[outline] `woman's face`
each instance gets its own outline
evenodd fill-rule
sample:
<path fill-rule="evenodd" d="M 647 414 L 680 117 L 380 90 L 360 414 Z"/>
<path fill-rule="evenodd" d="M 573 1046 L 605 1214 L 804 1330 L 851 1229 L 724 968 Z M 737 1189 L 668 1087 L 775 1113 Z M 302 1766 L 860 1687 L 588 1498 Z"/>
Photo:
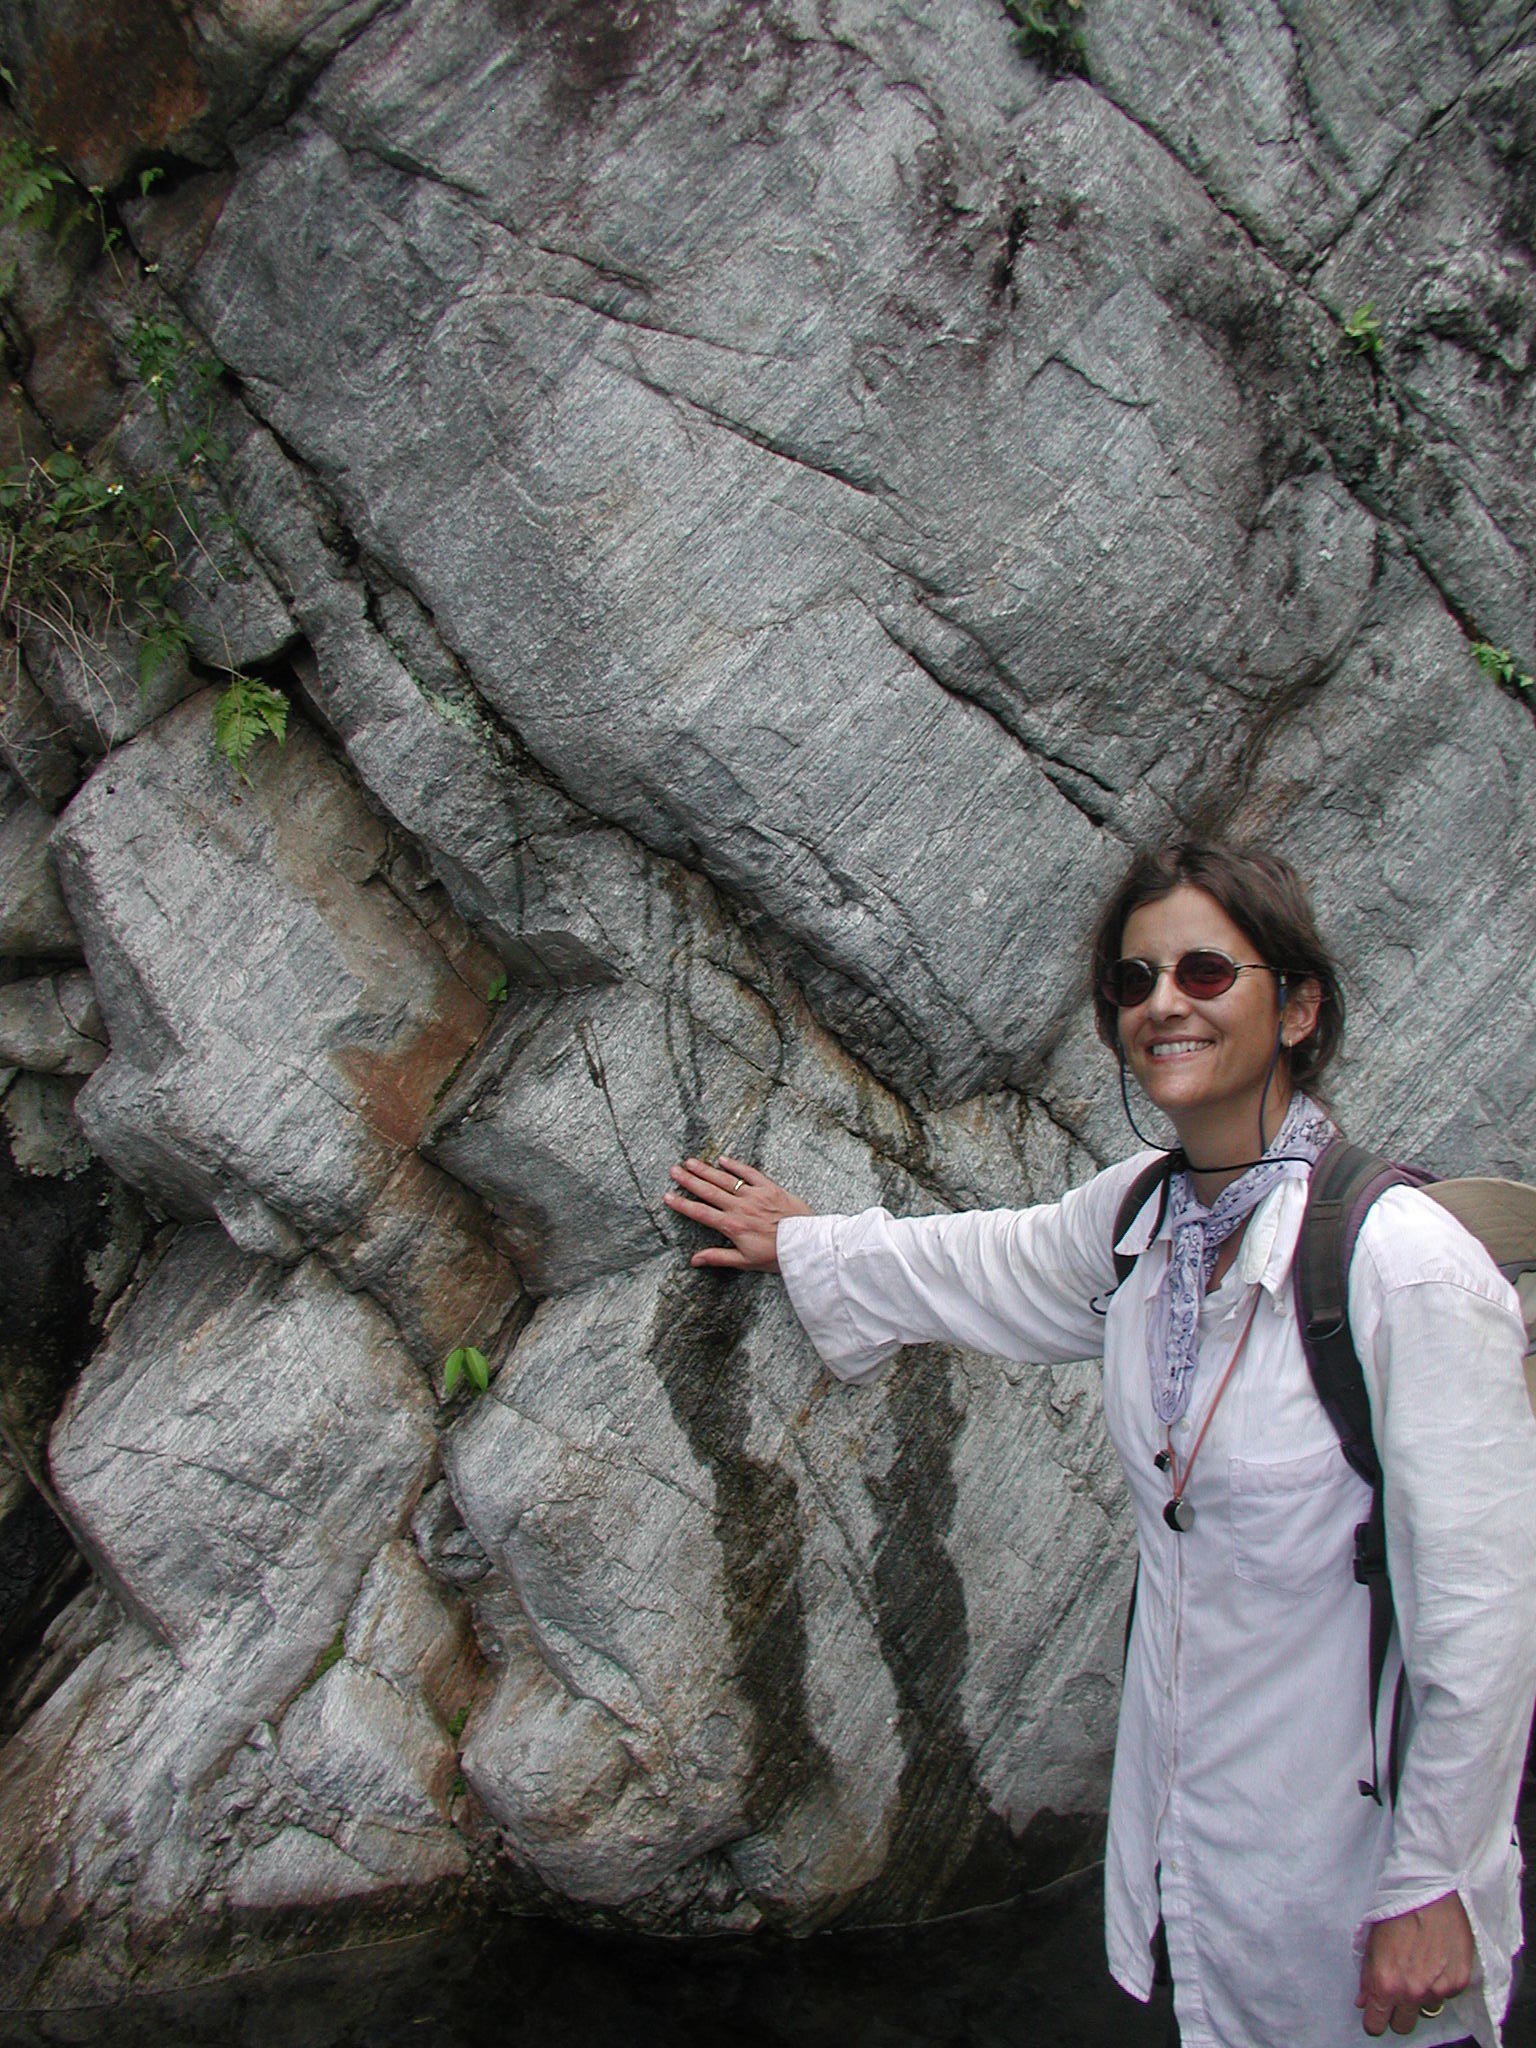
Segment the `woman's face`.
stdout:
<path fill-rule="evenodd" d="M 1241 1149 L 1234 1156 L 1251 1156 L 1261 1098 L 1281 1027 L 1278 978 L 1252 941 L 1209 894 L 1183 884 L 1164 897 L 1135 910 L 1125 923 L 1120 952 L 1167 969 L 1192 949 L 1213 948 L 1258 971 L 1242 972 L 1224 995 L 1198 1000 L 1183 993 L 1169 971 L 1161 972 L 1147 1001 L 1119 1010 L 1119 1029 L 1128 1065 L 1147 1097 L 1171 1119 L 1183 1140 L 1227 1130 Z M 1318 984 L 1308 979 L 1287 992 L 1284 1036 L 1293 1044 L 1314 1028 L 1318 1005 Z M 1289 1094 L 1283 1064 L 1269 1101 L 1281 1110 Z"/>

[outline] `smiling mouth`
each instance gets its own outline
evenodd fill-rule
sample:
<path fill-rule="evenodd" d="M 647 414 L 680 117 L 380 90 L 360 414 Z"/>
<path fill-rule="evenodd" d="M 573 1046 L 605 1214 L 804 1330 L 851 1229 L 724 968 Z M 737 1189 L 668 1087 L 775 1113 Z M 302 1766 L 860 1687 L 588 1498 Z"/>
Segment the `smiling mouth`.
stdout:
<path fill-rule="evenodd" d="M 1155 1061 L 1173 1058 L 1207 1049 L 1211 1041 L 1186 1039 L 1175 1041 L 1162 1041 L 1154 1043 L 1149 1049 L 1149 1057 Z"/>

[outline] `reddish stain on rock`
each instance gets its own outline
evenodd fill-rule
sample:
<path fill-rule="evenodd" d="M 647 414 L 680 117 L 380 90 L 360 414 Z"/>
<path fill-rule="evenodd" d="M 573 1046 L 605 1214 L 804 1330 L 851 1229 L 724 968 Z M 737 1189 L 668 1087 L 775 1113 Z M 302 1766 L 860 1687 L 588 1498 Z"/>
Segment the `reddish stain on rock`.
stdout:
<path fill-rule="evenodd" d="M 428 1116 L 443 1087 L 484 1030 L 489 1014 L 486 1004 L 454 977 L 444 989 L 442 1008 L 414 1037 L 386 1053 L 364 1046 L 342 1046 L 332 1053 L 333 1062 L 353 1088 L 359 1110 L 372 1129 L 393 1146 L 415 1148 Z"/>
<path fill-rule="evenodd" d="M 27 107 L 43 139 L 57 149 L 87 183 L 114 186 L 141 157 L 170 146 L 208 110 L 209 97 L 186 42 L 177 13 L 167 0 L 60 0 L 48 10 L 47 25 L 23 59 L 22 86 Z"/>
<path fill-rule="evenodd" d="M 327 1246 L 327 1254 L 344 1274 L 373 1291 L 386 1305 L 412 1350 L 423 1363 L 436 1364 L 457 1345 L 471 1343 L 487 1350 L 522 1292 L 516 1271 L 494 1238 L 489 1215 L 472 1192 L 412 1152 L 405 1156 L 357 1229 Z"/>

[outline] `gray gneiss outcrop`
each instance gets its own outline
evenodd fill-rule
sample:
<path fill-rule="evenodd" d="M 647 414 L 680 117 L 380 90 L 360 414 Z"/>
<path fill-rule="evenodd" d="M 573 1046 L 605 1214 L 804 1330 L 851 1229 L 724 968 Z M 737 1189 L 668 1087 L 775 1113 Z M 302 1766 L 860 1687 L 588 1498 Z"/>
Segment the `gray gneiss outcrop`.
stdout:
<path fill-rule="evenodd" d="M 0 1955 L 10 2001 L 70 2005 L 460 1909 L 467 1891 L 668 1933 L 917 1919 L 1045 1881 L 1090 1851 L 1107 1792 L 1130 1532 L 1089 1366 L 1027 1371 L 933 1350 L 857 1392 L 829 1387 L 775 1284 L 695 1271 L 663 1190 L 682 1151 L 747 1154 L 821 1206 L 987 1206 L 1050 1198 L 1128 1142 L 1082 995 L 1085 926 L 1132 843 L 1188 827 L 1267 834 L 1308 869 L 1354 976 L 1350 1123 L 1446 1169 L 1536 1167 L 1536 734 L 1519 679 L 1535 666 L 1536 17 L 1516 0 L 1222 13 L 1182 0 L 1086 0 L 1031 54 L 1005 0 L 354 0 L 351 5 L 54 0 L 0 19 L 9 162 L 45 143 L 103 205 L 60 237 L 5 227 L 15 444 L 35 463 L 66 446 L 114 479 L 180 478 L 183 648 L 140 671 L 131 606 L 83 584 L 10 624 L 0 687 L 0 1062 L 8 1213 L 64 1310 L 1 1353 L 0 1559 L 22 1589 L 0 1615 Z M 213 747 L 217 671 L 284 690 L 290 724 L 237 774 Z M 471 1345 L 489 1360 L 489 1391 L 446 1398 L 445 1359 Z M 146 364 L 206 354 L 223 372 L 145 384 Z"/>

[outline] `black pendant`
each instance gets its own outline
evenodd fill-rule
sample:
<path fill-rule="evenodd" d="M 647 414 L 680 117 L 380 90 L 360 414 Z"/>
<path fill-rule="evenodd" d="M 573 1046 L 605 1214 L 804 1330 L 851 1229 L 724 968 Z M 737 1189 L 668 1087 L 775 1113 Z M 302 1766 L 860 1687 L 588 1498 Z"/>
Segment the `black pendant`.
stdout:
<path fill-rule="evenodd" d="M 1155 1453 L 1153 1462 L 1156 1469 L 1161 1472 L 1169 1470 L 1172 1462 L 1170 1453 L 1166 1448 Z"/>
<path fill-rule="evenodd" d="M 1196 1519 L 1195 1510 L 1182 1496 L 1174 1495 L 1164 1506 L 1163 1517 L 1168 1526 L 1177 1533 L 1184 1533 L 1193 1528 Z"/>

